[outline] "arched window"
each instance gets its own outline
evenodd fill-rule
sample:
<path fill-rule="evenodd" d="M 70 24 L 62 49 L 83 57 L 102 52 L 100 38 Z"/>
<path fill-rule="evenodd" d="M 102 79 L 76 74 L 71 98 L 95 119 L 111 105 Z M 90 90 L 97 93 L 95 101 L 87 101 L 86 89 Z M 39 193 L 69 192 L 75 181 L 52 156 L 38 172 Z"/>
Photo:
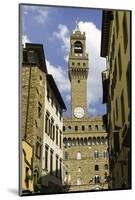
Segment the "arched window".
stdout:
<path fill-rule="evenodd" d="M 104 144 L 105 140 L 103 136 L 101 139 L 101 144 Z"/>
<path fill-rule="evenodd" d="M 78 159 L 76 160 L 81 160 L 82 157 L 80 152 L 77 152 L 76 158 Z"/>
<path fill-rule="evenodd" d="M 83 138 L 81 138 L 80 141 L 80 145 L 83 145 Z"/>
<path fill-rule="evenodd" d="M 89 136 L 88 141 L 88 142 L 89 147 L 92 143 L 92 140 Z"/>
<path fill-rule="evenodd" d="M 92 126 L 90 124 L 88 127 L 89 132 L 90 131 L 92 130 Z"/>
<path fill-rule="evenodd" d="M 94 180 L 95 180 L 95 184 L 100 183 L 100 179 L 98 175 L 95 175 Z"/>
<path fill-rule="evenodd" d="M 98 171 L 99 169 L 99 165 L 95 165 L 95 171 Z"/>
<path fill-rule="evenodd" d="M 105 170 L 108 170 L 108 164 L 105 164 L 104 166 Z"/>
<path fill-rule="evenodd" d="M 72 141 L 72 146 L 76 146 L 76 139 L 74 137 Z"/>
<path fill-rule="evenodd" d="M 81 53 L 82 55 L 83 51 L 83 47 L 81 42 L 80 41 L 76 41 L 74 44 L 74 53 Z"/>
<path fill-rule="evenodd" d="M 77 185 L 81 185 L 82 184 L 82 180 L 79 176 L 77 179 Z"/>
<path fill-rule="evenodd" d="M 71 145 L 71 138 L 68 138 L 67 143 L 68 147 L 72 146 Z"/>
<path fill-rule="evenodd" d="M 78 137 L 76 140 L 76 145 L 79 145 L 80 144 L 79 139 Z"/>
<path fill-rule="evenodd" d="M 84 140 L 83 144 L 86 145 L 87 145 L 87 138 L 84 138 Z"/>
<path fill-rule="evenodd" d="M 96 137 L 93 137 L 92 144 L 95 145 L 96 145 Z"/>
<path fill-rule="evenodd" d="M 100 137 L 97 137 L 97 145 L 101 144 L 100 143 Z"/>
<path fill-rule="evenodd" d="M 97 132 L 98 128 L 98 125 L 95 125 L 95 129 Z"/>
<path fill-rule="evenodd" d="M 85 131 L 85 127 L 86 126 L 82 125 L 82 131 Z"/>

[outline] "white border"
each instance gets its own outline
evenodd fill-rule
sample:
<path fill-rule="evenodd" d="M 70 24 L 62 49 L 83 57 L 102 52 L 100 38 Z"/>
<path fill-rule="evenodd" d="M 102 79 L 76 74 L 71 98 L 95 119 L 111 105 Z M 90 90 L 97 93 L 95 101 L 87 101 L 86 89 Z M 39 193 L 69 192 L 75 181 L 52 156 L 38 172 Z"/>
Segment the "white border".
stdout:
<path fill-rule="evenodd" d="M 107 8 L 112 8 L 131 9 L 133 12 L 133 34 L 132 32 L 133 38 L 132 43 L 135 44 L 135 32 L 134 28 L 135 20 L 135 13 L 134 9 L 133 1 L 127 0 L 120 1 L 110 0 L 108 1 L 104 0 L 100 1 L 96 0 L 72 0 L 71 2 L 68 0 L 29 0 L 28 2 L 23 0 L 15 0 L 13 1 L 5 0 L 1 2 L 0 11 L 0 23 L 1 25 L 0 38 L 1 63 L 0 70 L 0 129 L 1 140 L 0 149 L 1 156 L 0 163 L 0 199 L 17 199 L 21 198 L 17 195 L 18 185 L 18 116 L 18 52 L 18 3 L 33 3 L 53 5 L 63 5 L 84 7 Z M 36 199 L 40 199 L 47 198 L 48 200 L 56 198 L 60 200 L 65 199 L 74 199 L 91 198 L 102 199 L 111 199 L 118 198 L 127 199 L 132 198 L 135 193 L 134 189 L 127 191 L 101 192 L 89 193 L 82 193 L 63 195 L 38 196 L 30 197 L 24 197 L 22 198 Z M 135 141 L 134 135 L 135 129 L 133 123 L 133 133 L 132 140 Z M 134 173 L 134 167 L 133 168 L 133 189 L 135 184 L 134 183 L 135 178 Z M 132 66 L 135 66 L 135 60 L 132 55 Z M 134 111 L 132 106 L 132 119 L 135 119 Z M 134 159 L 135 147 L 133 141 L 133 149 L 132 149 Z M 135 74 L 134 67 L 132 67 L 132 74 Z M 133 90 L 132 95 L 134 101 L 135 93 Z M 134 45 L 133 46 L 133 56 L 135 51 Z M 135 80 L 133 76 L 133 82 L 133 86 Z M 133 158 L 133 167 L 135 162 Z"/>

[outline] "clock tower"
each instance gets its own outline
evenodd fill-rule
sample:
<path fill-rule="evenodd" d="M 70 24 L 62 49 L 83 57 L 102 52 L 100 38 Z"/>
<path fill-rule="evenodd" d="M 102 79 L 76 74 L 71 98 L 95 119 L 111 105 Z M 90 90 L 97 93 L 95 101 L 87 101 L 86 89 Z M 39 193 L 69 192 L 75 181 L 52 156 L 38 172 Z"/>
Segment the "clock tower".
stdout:
<path fill-rule="evenodd" d="M 86 38 L 85 33 L 80 31 L 77 24 L 75 31 L 71 33 L 70 40 L 70 48 L 68 69 L 68 73 L 71 84 L 71 105 L 72 113 L 71 117 L 65 117 L 63 123 L 64 121 L 63 132 L 63 184 L 65 185 L 65 189 L 70 192 L 75 191 L 87 191 L 101 189 L 108 189 L 108 183 L 104 182 L 105 178 L 105 174 L 109 174 L 107 151 L 108 147 L 107 138 L 107 134 L 105 130 L 103 125 L 102 116 L 94 117 L 88 116 L 87 97 L 87 87 L 88 69 L 89 71 L 88 62 L 88 55 L 86 52 Z M 101 183 L 103 183 L 103 188 L 101 187 Z"/>
<path fill-rule="evenodd" d="M 79 30 L 79 26 L 77 24 L 75 32 L 72 33 L 70 37 L 70 45 L 69 62 L 68 71 L 69 77 L 71 84 L 71 106 L 72 118 L 80 119 L 82 118 L 86 118 L 88 117 L 87 104 L 87 87 L 88 67 L 88 55 L 86 52 L 86 37 L 84 31 L 83 33 Z"/>

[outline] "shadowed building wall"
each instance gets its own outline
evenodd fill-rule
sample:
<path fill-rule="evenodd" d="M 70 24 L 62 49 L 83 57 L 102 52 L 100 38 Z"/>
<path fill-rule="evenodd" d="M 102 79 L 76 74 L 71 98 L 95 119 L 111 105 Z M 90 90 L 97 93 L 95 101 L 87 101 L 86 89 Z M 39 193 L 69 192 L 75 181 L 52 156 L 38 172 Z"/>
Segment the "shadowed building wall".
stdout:
<path fill-rule="evenodd" d="M 105 10 L 104 12 L 103 10 L 102 25 L 101 53 L 101 57 L 106 57 L 107 65 L 107 69 L 102 73 L 103 85 L 103 103 L 107 103 L 107 114 L 108 115 L 104 116 L 105 123 L 109 133 L 109 140 L 110 162 L 110 172 L 111 178 L 110 187 L 111 189 L 126 188 L 131 188 L 131 137 L 130 120 L 131 116 L 130 111 L 130 101 L 131 79 L 130 81 L 131 76 L 130 72 L 131 68 L 130 47 L 130 25 L 131 11 L 113 11 Z"/>

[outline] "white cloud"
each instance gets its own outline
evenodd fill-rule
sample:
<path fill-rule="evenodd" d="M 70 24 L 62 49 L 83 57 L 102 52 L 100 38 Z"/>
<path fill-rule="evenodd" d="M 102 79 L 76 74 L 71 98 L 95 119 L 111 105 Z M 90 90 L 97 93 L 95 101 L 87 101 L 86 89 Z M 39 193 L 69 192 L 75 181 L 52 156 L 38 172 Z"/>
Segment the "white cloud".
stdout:
<path fill-rule="evenodd" d="M 68 59 L 69 57 L 70 56 L 66 55 L 65 54 L 64 59 L 66 62 L 67 63 L 68 63 Z"/>
<path fill-rule="evenodd" d="M 37 10 L 38 7 L 36 6 L 26 5 L 24 5 L 22 6 L 24 14 L 27 15 L 29 11 L 33 11 Z"/>
<path fill-rule="evenodd" d="M 87 51 L 89 55 L 89 67 L 88 86 L 88 103 L 92 105 L 94 105 L 100 102 L 101 104 L 102 102 L 102 84 L 101 73 L 104 69 L 105 71 L 105 59 L 100 57 L 100 51 L 101 35 L 101 31 L 91 22 L 79 22 L 79 26 L 80 30 L 85 32 L 86 34 L 86 45 Z"/>
<path fill-rule="evenodd" d="M 60 66 L 55 66 L 51 64 L 47 59 L 46 61 L 48 73 L 53 75 L 54 79 L 55 80 L 58 87 L 61 93 L 64 93 L 65 95 L 66 100 L 68 101 L 70 100 L 69 93 L 70 89 L 70 85 L 68 77 L 68 72 L 63 70 L 64 69 Z"/>
<path fill-rule="evenodd" d="M 27 35 L 22 35 L 22 43 L 25 47 L 25 43 L 30 43 L 31 42 L 28 37 Z"/>
<path fill-rule="evenodd" d="M 105 59 L 100 57 L 100 51 L 101 35 L 101 31 L 96 27 L 94 23 L 90 22 L 84 22 L 80 21 L 79 24 L 79 28 L 81 32 L 85 32 L 86 36 L 86 48 L 89 55 L 89 67 L 88 86 L 88 101 L 89 109 L 91 106 L 89 105 L 95 106 L 95 108 L 91 109 L 90 112 L 94 114 L 97 110 L 96 111 L 96 104 L 101 103 L 102 103 L 102 84 L 101 73 L 104 69 L 105 71 Z M 70 48 L 69 31 L 67 27 L 65 25 L 59 24 L 58 29 L 60 30 L 59 31 L 54 33 L 53 35 L 62 41 L 62 48 L 65 52 L 65 56 L 64 57 L 65 61 L 68 61 L 68 55 Z"/>
<path fill-rule="evenodd" d="M 48 10 L 46 9 L 40 9 L 39 11 L 38 9 L 38 14 L 34 17 L 37 22 L 41 24 L 44 24 L 48 16 Z"/>
<path fill-rule="evenodd" d="M 101 31 L 91 22 L 84 22 L 80 21 L 79 23 L 79 27 L 82 32 L 85 32 L 86 36 L 86 45 L 87 51 L 89 55 L 89 66 L 88 87 L 88 100 L 89 110 L 91 114 L 93 114 L 98 113 L 98 109 L 96 108 L 96 104 L 102 104 L 102 85 L 101 72 L 106 69 L 105 64 L 105 59 L 100 57 L 100 55 Z M 65 99 L 69 101 L 70 101 L 70 84 L 68 76 L 68 71 L 63 69 L 63 67 L 59 66 L 55 66 L 49 63 L 51 62 L 47 61 L 48 69 L 49 73 L 51 73 L 54 77 L 58 86 L 58 87 L 62 93 L 66 94 Z M 66 26 L 61 24 L 58 25 L 58 30 L 53 33 L 53 39 L 58 39 L 62 42 L 61 49 L 64 54 L 64 59 L 67 63 L 68 59 L 68 56 L 70 48 L 70 32 Z M 23 38 L 26 40 L 29 38 L 25 37 Z"/>
<path fill-rule="evenodd" d="M 30 14 L 28 13 L 33 13 L 34 14 L 33 17 L 36 21 L 36 22 L 40 24 L 44 24 L 46 21 L 48 17 L 49 12 L 49 8 L 38 6 L 23 6 L 23 11 L 25 15 Z"/>
<path fill-rule="evenodd" d="M 70 44 L 70 40 L 69 36 L 70 37 L 69 33 L 70 33 L 67 27 L 67 26 L 60 24 L 58 26 L 58 31 L 57 31 L 53 33 L 53 37 L 54 39 L 56 38 L 60 40 L 61 40 L 62 44 L 61 49 L 64 53 L 65 54 L 64 59 L 67 63 L 68 59 L 68 56 Z"/>

